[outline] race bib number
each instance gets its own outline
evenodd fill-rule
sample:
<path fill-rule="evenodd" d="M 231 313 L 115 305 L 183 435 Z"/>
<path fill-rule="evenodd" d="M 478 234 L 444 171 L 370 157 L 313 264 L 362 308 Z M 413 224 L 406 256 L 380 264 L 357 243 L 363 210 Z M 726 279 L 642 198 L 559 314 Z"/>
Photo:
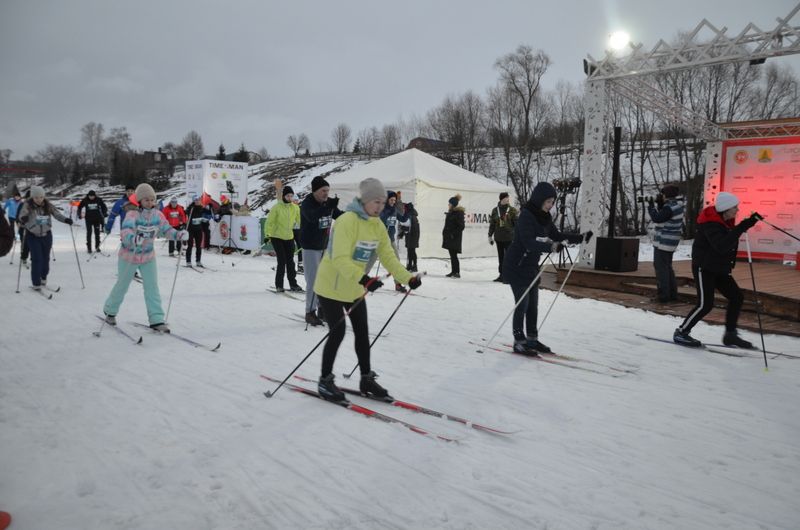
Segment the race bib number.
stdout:
<path fill-rule="evenodd" d="M 378 243 L 374 241 L 357 241 L 352 258 L 354 261 L 367 263 L 376 251 Z"/>
<path fill-rule="evenodd" d="M 158 227 L 142 226 L 137 228 L 137 235 L 141 237 L 150 239 L 154 238 Z"/>
<path fill-rule="evenodd" d="M 35 224 L 41 226 L 50 224 L 50 216 L 48 215 L 37 215 L 36 218 Z"/>
<path fill-rule="evenodd" d="M 331 216 L 326 216 L 324 217 L 320 217 L 319 222 L 318 228 L 321 229 L 327 229 L 331 226 L 332 218 Z"/>
<path fill-rule="evenodd" d="M 191 220 L 191 224 L 196 226 L 201 224 L 201 223 L 205 221 L 201 218 L 194 218 Z"/>
<path fill-rule="evenodd" d="M 396 216 L 392 216 L 387 218 L 387 227 L 394 227 L 397 219 Z"/>
<path fill-rule="evenodd" d="M 98 205 L 96 204 L 88 204 L 87 207 L 88 210 L 96 210 L 98 209 Z"/>
<path fill-rule="evenodd" d="M 173 218 L 178 218 L 179 215 L 178 212 L 170 212 L 170 217 Z"/>

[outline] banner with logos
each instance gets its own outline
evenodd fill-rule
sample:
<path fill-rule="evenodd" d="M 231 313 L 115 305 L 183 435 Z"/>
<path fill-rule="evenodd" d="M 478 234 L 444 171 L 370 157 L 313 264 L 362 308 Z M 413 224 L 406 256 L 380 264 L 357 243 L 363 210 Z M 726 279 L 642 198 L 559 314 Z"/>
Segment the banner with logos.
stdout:
<path fill-rule="evenodd" d="M 187 194 L 190 198 L 193 194 L 201 195 L 205 204 L 211 201 L 217 204 L 222 204 L 226 198 L 233 203 L 245 204 L 247 196 L 248 163 L 214 160 L 187 161 L 185 168 Z"/>
<path fill-rule="evenodd" d="M 735 194 L 740 200 L 738 222 L 757 210 L 767 221 L 800 238 L 800 136 L 782 138 L 723 141 L 720 190 Z M 764 223 L 759 223 L 749 231 L 750 246 L 754 257 L 769 259 L 793 259 L 800 250 L 800 243 L 788 236 Z M 743 237 L 739 249 L 741 255 L 747 255 Z"/>

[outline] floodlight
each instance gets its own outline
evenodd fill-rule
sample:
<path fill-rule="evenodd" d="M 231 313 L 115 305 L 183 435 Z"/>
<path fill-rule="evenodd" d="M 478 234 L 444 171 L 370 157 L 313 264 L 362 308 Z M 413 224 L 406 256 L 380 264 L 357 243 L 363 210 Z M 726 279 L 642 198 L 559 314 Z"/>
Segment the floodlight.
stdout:
<path fill-rule="evenodd" d="M 618 51 L 622 50 L 628 45 L 630 41 L 630 37 L 628 33 L 624 31 L 616 31 L 609 36 L 609 44 L 611 48 Z"/>

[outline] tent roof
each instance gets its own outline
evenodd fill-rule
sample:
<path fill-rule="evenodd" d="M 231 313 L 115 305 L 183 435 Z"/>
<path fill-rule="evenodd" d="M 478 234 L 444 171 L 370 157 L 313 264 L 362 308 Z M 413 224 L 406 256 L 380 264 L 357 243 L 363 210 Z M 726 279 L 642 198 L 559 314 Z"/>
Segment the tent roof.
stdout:
<path fill-rule="evenodd" d="M 333 174 L 327 177 L 332 186 L 339 187 L 357 186 L 360 181 L 370 177 L 379 179 L 387 189 L 401 188 L 420 181 L 432 187 L 465 191 L 496 192 L 507 191 L 508 187 L 476 173 L 471 172 L 416 149 L 410 149 L 338 174 Z"/>

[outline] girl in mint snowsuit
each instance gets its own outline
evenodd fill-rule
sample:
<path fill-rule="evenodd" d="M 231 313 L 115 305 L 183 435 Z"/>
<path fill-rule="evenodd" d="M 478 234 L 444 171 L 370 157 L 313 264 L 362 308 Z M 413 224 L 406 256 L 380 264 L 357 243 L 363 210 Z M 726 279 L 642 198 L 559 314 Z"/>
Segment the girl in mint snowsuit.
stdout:
<path fill-rule="evenodd" d="M 139 206 L 132 201 L 126 208 L 126 214 L 121 226 L 121 244 L 118 263 L 118 279 L 104 305 L 104 312 L 107 316 L 107 322 L 113 325 L 122 302 L 137 269 L 142 276 L 146 306 L 150 326 L 159 331 L 169 331 L 166 325 L 157 280 L 157 268 L 154 251 L 154 239 L 159 235 L 175 241 L 188 239 L 188 232 L 173 229 L 164 216 L 155 206 L 155 193 L 152 187 L 146 184 L 140 184 L 136 189 L 135 196 Z"/>

